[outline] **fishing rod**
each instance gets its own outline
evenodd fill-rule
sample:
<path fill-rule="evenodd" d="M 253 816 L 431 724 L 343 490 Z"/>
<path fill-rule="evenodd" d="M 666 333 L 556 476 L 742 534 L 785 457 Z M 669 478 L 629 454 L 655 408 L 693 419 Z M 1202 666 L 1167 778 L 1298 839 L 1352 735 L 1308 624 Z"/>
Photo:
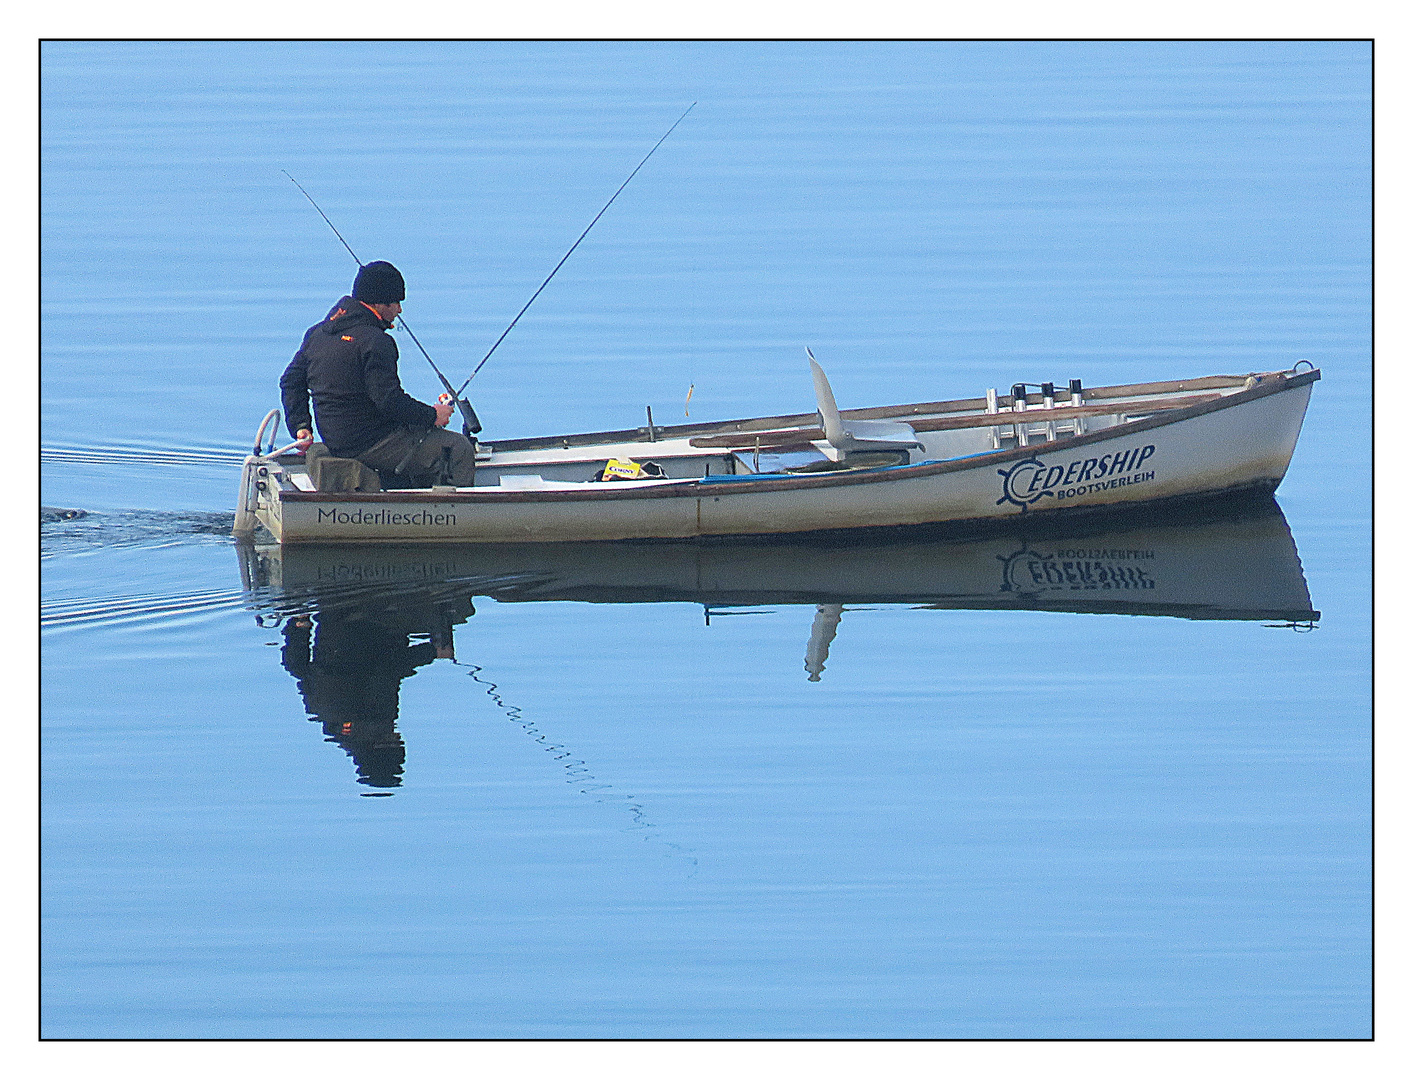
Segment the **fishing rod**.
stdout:
<path fill-rule="evenodd" d="M 469 402 L 461 397 L 461 391 L 454 390 L 452 385 L 435 363 L 400 314 L 395 318 L 401 327 L 406 332 L 427 361 L 445 388 L 447 397 L 453 402 L 463 418 L 464 432 L 469 439 L 482 430 L 482 426 Z M 364 265 L 333 223 L 303 186 L 286 170 L 281 170 L 301 192 L 326 222 L 344 247 L 360 266 Z"/>
<path fill-rule="evenodd" d="M 657 142 L 598 213 L 569 249 L 488 351 L 455 395 L 459 397 L 497 348 L 544 289 L 597 222 L 653 154 L 695 106 L 698 102 L 693 102 Z"/>

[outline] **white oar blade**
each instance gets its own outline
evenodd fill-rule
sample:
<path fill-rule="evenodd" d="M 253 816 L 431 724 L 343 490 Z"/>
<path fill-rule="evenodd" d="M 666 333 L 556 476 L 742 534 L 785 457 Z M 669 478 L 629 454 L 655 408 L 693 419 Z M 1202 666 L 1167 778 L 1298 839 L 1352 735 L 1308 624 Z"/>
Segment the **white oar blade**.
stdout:
<path fill-rule="evenodd" d="M 807 348 L 807 354 L 811 368 L 818 409 L 822 419 L 826 440 L 837 449 L 844 449 L 845 435 L 836 401 L 826 375 L 813 356 L 812 351 Z"/>

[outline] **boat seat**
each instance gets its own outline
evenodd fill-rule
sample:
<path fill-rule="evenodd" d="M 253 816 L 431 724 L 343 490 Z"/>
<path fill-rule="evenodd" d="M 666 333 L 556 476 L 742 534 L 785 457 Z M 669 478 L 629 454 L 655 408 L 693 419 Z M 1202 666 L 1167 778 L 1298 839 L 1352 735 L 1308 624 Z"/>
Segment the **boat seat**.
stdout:
<path fill-rule="evenodd" d="M 913 449 L 922 450 L 924 445 L 917 439 L 915 430 L 908 424 L 899 421 L 842 419 L 827 377 L 809 349 L 807 349 L 821 422 L 827 442 L 840 454 L 840 460 L 845 460 L 852 454 L 865 453 L 896 452 L 904 454 Z"/>
<path fill-rule="evenodd" d="M 323 492 L 378 492 L 382 490 L 378 472 L 358 460 L 332 456 L 324 443 L 313 443 L 305 454 L 306 469 L 317 490 Z"/>

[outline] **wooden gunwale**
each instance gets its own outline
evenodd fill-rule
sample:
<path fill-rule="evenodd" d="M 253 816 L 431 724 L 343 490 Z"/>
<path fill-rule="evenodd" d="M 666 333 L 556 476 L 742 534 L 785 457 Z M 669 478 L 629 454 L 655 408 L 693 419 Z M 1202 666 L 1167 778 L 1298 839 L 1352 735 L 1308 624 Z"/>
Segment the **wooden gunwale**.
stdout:
<path fill-rule="evenodd" d="M 1117 408 L 1112 405 L 1057 406 L 1053 409 L 1036 408 L 1020 412 L 1010 411 L 953 417 L 927 417 L 911 422 L 910 427 L 919 432 L 1010 426 L 1016 424 L 1062 423 L 1073 418 L 1115 414 Z M 689 445 L 696 448 L 753 448 L 758 442 L 761 449 L 812 442 L 826 437 L 821 427 L 763 431 L 753 435 L 746 433 L 690 438 Z M 1174 399 L 1135 402 L 1133 408 L 1117 410 L 1138 414 L 1185 408 L 1215 400 L 1224 395 L 1216 394 L 1203 394 Z"/>
<path fill-rule="evenodd" d="M 964 471 L 1119 439 L 1246 403 L 1312 383 L 1321 377 L 1318 369 L 1294 375 L 1271 373 L 1250 389 L 1081 436 L 1067 436 L 1050 442 L 947 461 L 869 470 L 816 473 L 754 480 L 742 479 L 706 484 L 697 479 L 638 487 L 623 483 L 583 489 L 502 490 L 490 488 L 439 493 L 424 490 L 369 493 L 279 491 L 280 502 L 391 504 L 433 503 L 471 505 L 483 503 L 533 503 L 665 498 L 716 498 L 735 493 L 816 489 L 893 481 Z M 1050 409 L 1036 415 L 1036 420 L 1058 419 Z"/>
<path fill-rule="evenodd" d="M 1240 386 L 1253 375 L 1263 379 L 1279 373 L 1269 372 L 1227 376 L 1210 376 L 1193 379 L 1096 387 L 1082 391 L 1084 401 L 1155 394 L 1222 389 Z M 654 426 L 654 432 L 659 440 L 742 432 L 755 433 L 810 424 L 817 420 L 817 412 L 803 413 L 686 425 Z M 649 442 L 647 427 L 611 431 L 490 441 L 489 445 L 503 451 L 516 451 L 586 446 L 600 443 Z M 987 400 L 983 397 L 841 410 L 841 417 L 856 419 L 897 419 L 915 415 L 979 411 L 987 408 Z M 1057 404 L 1070 401 L 1069 390 L 1057 387 L 1054 400 Z M 1014 398 L 1008 394 L 997 397 L 998 406 L 1013 408 Z M 1037 394 L 1026 395 L 1027 405 L 1043 405 L 1043 398 Z"/>

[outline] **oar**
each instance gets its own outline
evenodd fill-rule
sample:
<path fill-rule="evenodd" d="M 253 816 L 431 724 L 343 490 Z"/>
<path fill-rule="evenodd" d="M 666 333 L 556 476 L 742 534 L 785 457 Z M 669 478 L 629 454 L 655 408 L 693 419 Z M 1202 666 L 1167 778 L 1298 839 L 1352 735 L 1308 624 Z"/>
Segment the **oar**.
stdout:
<path fill-rule="evenodd" d="M 276 458 L 285 454 L 299 447 L 300 443 L 299 440 L 277 450 L 273 450 L 263 455 L 257 455 L 263 458 Z"/>

